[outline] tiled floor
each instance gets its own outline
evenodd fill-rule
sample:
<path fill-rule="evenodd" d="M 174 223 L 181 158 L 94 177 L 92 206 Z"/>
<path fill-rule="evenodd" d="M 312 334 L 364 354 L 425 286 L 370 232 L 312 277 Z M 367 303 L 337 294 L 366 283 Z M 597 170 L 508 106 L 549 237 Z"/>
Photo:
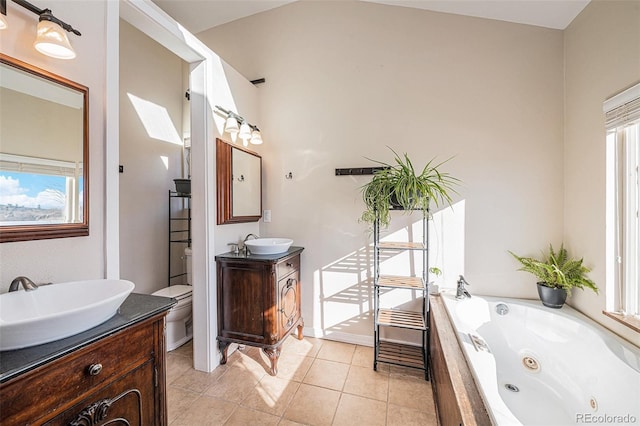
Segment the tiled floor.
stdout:
<path fill-rule="evenodd" d="M 268 359 L 259 349 L 248 347 L 231 355 L 227 364 L 219 367 L 211 373 L 198 372 L 192 368 L 192 347 L 190 343 L 167 354 L 168 413 L 170 426 L 239 425 L 372 425 L 418 425 L 425 426 L 437 424 L 431 386 L 421 371 L 380 364 L 377 372 L 372 370 L 373 348 L 306 337 L 300 342 L 291 335 L 283 345 L 276 378 L 268 374 Z"/>

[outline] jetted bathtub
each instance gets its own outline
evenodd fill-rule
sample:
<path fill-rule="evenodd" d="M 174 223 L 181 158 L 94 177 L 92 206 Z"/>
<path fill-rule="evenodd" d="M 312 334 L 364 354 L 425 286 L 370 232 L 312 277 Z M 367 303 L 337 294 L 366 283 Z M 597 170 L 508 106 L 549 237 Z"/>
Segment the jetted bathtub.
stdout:
<path fill-rule="evenodd" d="M 640 425 L 640 349 L 618 337 L 567 305 L 560 309 L 545 308 L 539 301 L 479 296 L 457 301 L 452 294 L 442 293 L 442 297 L 464 353 L 493 423 L 500 425 L 577 425 L 581 424 L 620 425 Z"/>

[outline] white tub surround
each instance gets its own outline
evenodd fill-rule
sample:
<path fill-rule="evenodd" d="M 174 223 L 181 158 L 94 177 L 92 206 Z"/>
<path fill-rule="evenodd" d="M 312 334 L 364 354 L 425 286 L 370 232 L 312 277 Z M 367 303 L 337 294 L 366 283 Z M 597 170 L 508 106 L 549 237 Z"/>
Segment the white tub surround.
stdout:
<path fill-rule="evenodd" d="M 618 337 L 567 305 L 560 309 L 545 308 L 539 301 L 479 296 L 457 301 L 453 294 L 441 294 L 450 318 L 456 330 L 459 341 L 493 422 L 498 425 L 562 425 L 591 423 L 612 424 L 640 424 L 640 349 Z"/>

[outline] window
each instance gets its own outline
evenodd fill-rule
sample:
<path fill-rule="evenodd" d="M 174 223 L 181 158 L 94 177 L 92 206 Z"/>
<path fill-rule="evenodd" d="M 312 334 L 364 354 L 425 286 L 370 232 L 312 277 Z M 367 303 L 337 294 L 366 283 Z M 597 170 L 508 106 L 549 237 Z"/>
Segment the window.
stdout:
<path fill-rule="evenodd" d="M 604 108 L 606 118 L 607 170 L 607 310 L 634 317 L 640 319 L 640 185 L 639 171 L 640 163 L 640 84 L 639 84 L 605 101 Z"/>
<path fill-rule="evenodd" d="M 59 223 L 82 223 L 82 165 L 70 162 L 0 153 L 0 224 L 4 226 Z"/>

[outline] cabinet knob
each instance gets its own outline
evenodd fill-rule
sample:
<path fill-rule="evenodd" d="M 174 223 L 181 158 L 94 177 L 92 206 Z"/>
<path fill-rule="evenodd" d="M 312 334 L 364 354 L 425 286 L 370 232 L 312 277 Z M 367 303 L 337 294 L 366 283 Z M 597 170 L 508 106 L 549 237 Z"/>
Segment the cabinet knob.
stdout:
<path fill-rule="evenodd" d="M 295 265 L 291 262 L 287 262 L 284 264 L 288 267 L 292 267 Z"/>
<path fill-rule="evenodd" d="M 292 278 L 289 278 L 286 285 L 287 289 L 292 287 L 295 284 L 296 280 Z"/>
<path fill-rule="evenodd" d="M 93 364 L 88 367 L 88 373 L 90 376 L 94 376 L 99 375 L 103 368 L 102 364 L 98 363 L 97 364 Z"/>

